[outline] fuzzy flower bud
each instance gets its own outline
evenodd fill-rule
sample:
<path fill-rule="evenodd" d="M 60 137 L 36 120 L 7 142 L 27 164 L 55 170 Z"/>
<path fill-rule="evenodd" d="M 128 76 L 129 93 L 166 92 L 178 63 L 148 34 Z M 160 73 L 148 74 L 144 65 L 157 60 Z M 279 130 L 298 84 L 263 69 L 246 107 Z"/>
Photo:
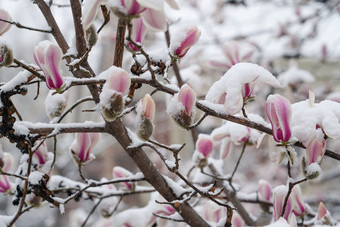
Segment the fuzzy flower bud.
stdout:
<path fill-rule="evenodd" d="M 127 178 L 133 175 L 131 172 L 124 168 L 119 166 L 115 166 L 113 169 L 113 178 L 117 179 L 118 178 Z M 130 182 L 126 181 L 127 182 L 123 182 L 127 189 L 132 190 L 136 189 L 135 188 L 135 184 L 134 182 Z"/>
<path fill-rule="evenodd" d="M 185 55 L 192 46 L 199 40 L 201 33 L 201 32 L 196 26 L 193 26 L 189 27 L 185 27 L 178 31 L 171 37 L 171 41 L 170 50 L 173 55 L 178 57 L 181 58 L 185 56 Z"/>
<path fill-rule="evenodd" d="M 2 193 L 6 193 L 10 192 L 11 188 L 11 184 L 10 183 L 7 175 L 4 175 L 0 174 L 0 192 Z M 10 171 L 11 168 L 13 164 L 14 160 L 11 154 L 7 153 L 4 153 L 4 155 L 2 159 L 4 164 L 2 168 L 2 171 L 6 172 Z"/>
<path fill-rule="evenodd" d="M 54 92 L 55 91 L 50 91 L 47 96 L 45 100 L 45 111 L 51 120 L 52 119 L 56 117 L 60 117 L 61 115 L 64 111 L 66 107 L 68 98 L 68 94 L 67 90 L 66 92 L 60 94 L 58 93 L 53 94 Z"/>
<path fill-rule="evenodd" d="M 140 17 L 132 20 L 132 30 L 131 39 L 136 43 L 140 45 L 142 45 L 144 40 L 144 38 L 146 34 L 146 27 L 141 17 Z M 129 48 L 130 48 L 135 51 L 139 50 L 138 49 L 136 46 L 130 43 L 128 43 Z"/>
<path fill-rule="evenodd" d="M 272 126 L 273 137 L 276 142 L 288 142 L 291 137 L 291 116 L 292 114 L 291 105 L 287 98 L 281 96 L 277 94 L 273 95 L 268 96 L 266 103 L 266 113 L 269 120 Z"/>
<path fill-rule="evenodd" d="M 98 133 L 76 133 L 76 137 L 70 147 L 70 152 L 75 162 L 79 165 L 81 165 L 94 159 L 95 158 L 93 154 L 91 154 L 92 151 L 95 146 L 98 142 L 100 138 L 100 134 Z"/>
<path fill-rule="evenodd" d="M 102 93 L 100 95 L 100 104 L 102 108 L 102 113 L 104 117 L 107 121 L 114 121 L 118 115 L 122 113 L 125 105 L 123 96 L 128 90 L 130 86 L 131 80 L 128 73 L 122 69 L 112 66 L 107 70 L 102 73 L 106 77 L 106 81 L 103 87 Z"/>
<path fill-rule="evenodd" d="M 139 104 L 137 110 L 137 134 L 140 138 L 144 140 L 148 140 L 152 134 L 153 130 L 153 121 L 155 113 L 155 103 L 151 97 L 151 96 L 147 94 Z"/>
<path fill-rule="evenodd" d="M 0 37 L 0 68 L 4 66 L 9 67 L 7 66 L 11 65 L 14 59 L 12 50 L 8 44 Z"/>
<path fill-rule="evenodd" d="M 94 25 L 91 25 L 89 29 L 87 30 L 86 31 L 86 38 L 88 46 L 91 48 L 95 45 L 98 39 L 98 37 L 96 29 Z"/>
<path fill-rule="evenodd" d="M 0 36 L 1 36 L 10 29 L 11 25 L 12 24 L 2 21 L 0 21 Z M 7 11 L 0 9 L 0 19 L 4 20 L 11 21 L 11 18 Z"/>
<path fill-rule="evenodd" d="M 184 84 L 181 88 L 179 93 L 175 94 L 168 106 L 167 111 L 168 114 L 181 126 L 185 128 L 188 128 L 192 123 L 195 114 L 196 94 L 192 88 L 186 84 Z"/>
<path fill-rule="evenodd" d="M 288 187 L 283 185 L 281 185 L 276 187 L 275 187 L 273 191 L 273 216 L 275 221 L 276 221 L 280 218 L 284 204 L 284 201 L 286 196 L 288 192 Z M 286 208 L 283 217 L 288 221 L 290 214 L 291 216 L 292 210 L 292 205 L 291 198 L 289 198 L 287 202 Z"/>
<path fill-rule="evenodd" d="M 46 40 L 41 42 L 35 47 L 34 52 L 34 59 L 36 63 L 40 68 L 43 72 L 45 76 L 45 81 L 48 88 L 52 90 L 56 90 L 61 88 L 63 84 L 63 80 L 61 76 L 61 69 L 62 53 L 61 48 L 49 41 Z"/>

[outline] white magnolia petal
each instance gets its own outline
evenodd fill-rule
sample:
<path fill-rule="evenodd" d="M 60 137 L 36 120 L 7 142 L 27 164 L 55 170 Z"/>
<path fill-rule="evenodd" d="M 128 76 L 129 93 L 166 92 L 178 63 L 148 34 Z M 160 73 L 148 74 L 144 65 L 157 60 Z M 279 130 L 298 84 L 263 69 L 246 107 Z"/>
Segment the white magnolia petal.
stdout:
<path fill-rule="evenodd" d="M 142 13 L 142 17 L 145 24 L 151 30 L 156 31 L 160 31 L 165 32 L 167 29 L 167 22 L 165 14 L 163 9 L 159 10 L 148 9 Z"/>

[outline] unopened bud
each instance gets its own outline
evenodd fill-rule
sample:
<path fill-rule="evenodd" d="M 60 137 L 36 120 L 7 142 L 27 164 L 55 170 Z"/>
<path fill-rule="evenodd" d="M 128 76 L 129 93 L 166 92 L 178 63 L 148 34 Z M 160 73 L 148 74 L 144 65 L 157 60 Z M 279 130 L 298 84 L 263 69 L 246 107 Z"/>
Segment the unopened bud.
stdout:
<path fill-rule="evenodd" d="M 114 93 L 111 97 L 111 99 L 109 103 L 109 106 L 105 105 L 102 106 L 102 111 L 103 115 L 106 120 L 111 122 L 115 120 L 118 115 L 123 111 L 124 107 L 124 103 L 122 95 L 117 93 Z"/>
<path fill-rule="evenodd" d="M 14 59 L 12 50 L 9 47 L 9 46 L 4 43 L 1 42 L 1 39 L 0 42 L 0 68 L 4 66 L 6 66 L 6 67 L 12 64 Z"/>
<path fill-rule="evenodd" d="M 93 25 L 91 25 L 87 31 L 86 29 L 86 37 L 89 47 L 92 48 L 96 43 L 98 39 L 98 38 L 95 26 Z"/>
<path fill-rule="evenodd" d="M 148 140 L 152 134 L 153 132 L 153 125 L 151 121 L 147 118 L 142 118 L 140 122 L 137 125 L 137 133 L 138 137 L 144 140 Z"/>

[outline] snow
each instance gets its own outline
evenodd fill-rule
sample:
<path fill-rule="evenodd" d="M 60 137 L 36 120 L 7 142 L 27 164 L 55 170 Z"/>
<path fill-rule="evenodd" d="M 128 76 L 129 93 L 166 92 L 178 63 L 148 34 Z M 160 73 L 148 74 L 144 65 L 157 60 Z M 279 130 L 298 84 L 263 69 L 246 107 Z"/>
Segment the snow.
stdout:
<path fill-rule="evenodd" d="M 14 89 L 16 86 L 24 84 L 31 75 L 28 71 L 21 71 L 12 79 L 6 83 L 2 86 L 1 87 L 1 91 L 4 92 L 8 92 Z"/>
<path fill-rule="evenodd" d="M 30 173 L 29 178 L 29 183 L 33 185 L 38 185 L 41 183 L 39 183 L 42 179 L 44 175 L 45 174 L 38 171 L 33 171 L 35 172 Z"/>
<path fill-rule="evenodd" d="M 164 175 L 163 176 L 164 180 L 165 180 L 171 189 L 174 194 L 175 194 L 177 198 L 179 198 L 185 194 L 192 191 L 191 189 L 185 189 L 176 182 L 174 181 L 170 178 Z"/>
<path fill-rule="evenodd" d="M 280 217 L 277 221 L 269 225 L 265 225 L 268 227 L 290 227 L 290 226 L 286 220 L 282 217 Z"/>
<path fill-rule="evenodd" d="M 225 100 L 224 105 L 226 109 L 227 113 L 233 115 L 240 112 L 243 105 L 243 99 L 242 92 L 243 86 L 247 83 L 265 83 L 274 87 L 280 88 L 282 87 L 280 84 L 270 72 L 264 68 L 256 64 L 250 63 L 238 63 L 233 66 L 217 81 L 212 85 L 206 95 L 206 100 L 207 100 L 213 103 L 220 103 L 221 98 L 225 93 Z"/>
<path fill-rule="evenodd" d="M 289 85 L 296 85 L 299 83 L 310 83 L 314 81 L 315 80 L 313 75 L 309 72 L 305 70 L 300 69 L 296 67 L 291 67 L 286 71 L 282 73 L 278 76 L 278 79 L 283 86 L 286 87 Z"/>

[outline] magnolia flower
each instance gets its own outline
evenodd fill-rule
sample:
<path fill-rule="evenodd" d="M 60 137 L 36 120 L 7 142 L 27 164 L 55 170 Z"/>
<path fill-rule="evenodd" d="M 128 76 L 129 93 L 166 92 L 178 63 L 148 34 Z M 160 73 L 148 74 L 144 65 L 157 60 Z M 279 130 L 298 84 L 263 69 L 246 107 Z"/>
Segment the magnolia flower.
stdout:
<path fill-rule="evenodd" d="M 61 88 L 63 84 L 63 80 L 61 76 L 61 67 L 62 53 L 61 48 L 49 41 L 46 40 L 41 42 L 35 47 L 34 52 L 34 59 L 37 64 L 43 72 L 45 76 L 45 81 L 48 88 L 52 90 L 60 89 Z"/>
<path fill-rule="evenodd" d="M 119 166 L 114 166 L 112 174 L 113 174 L 113 178 L 117 179 L 118 178 L 127 178 L 133 175 L 131 172 L 124 168 Z M 134 190 L 135 186 L 135 183 L 133 182 L 125 181 L 127 182 L 123 182 L 127 189 Z"/>
<path fill-rule="evenodd" d="M 209 61 L 210 65 L 215 68 L 220 68 L 223 70 L 231 68 L 234 65 L 241 62 L 249 62 L 254 54 L 255 50 L 254 46 L 248 43 L 240 41 L 234 41 L 234 40 L 223 44 L 221 48 L 224 57 L 223 61 L 219 59 Z"/>
<path fill-rule="evenodd" d="M 37 150 L 35 146 L 33 149 L 34 151 L 32 159 L 33 157 L 34 162 L 41 166 L 42 166 L 49 160 L 47 147 L 44 141 L 41 145 L 40 142 L 42 141 L 37 141 L 36 143 L 38 147 Z"/>
<path fill-rule="evenodd" d="M 84 30 L 88 30 L 91 26 L 98 13 L 99 8 L 101 5 L 105 5 L 107 2 L 107 0 L 86 0 L 85 2 L 84 0 L 83 13 L 82 21 L 84 29 Z"/>
<path fill-rule="evenodd" d="M 171 53 L 175 56 L 181 58 L 185 56 L 185 55 L 192 46 L 199 40 L 201 33 L 201 31 L 195 26 L 186 26 L 173 33 L 171 37 L 171 43 L 169 48 Z"/>
<path fill-rule="evenodd" d="M 137 108 L 137 134 L 140 138 L 144 140 L 148 140 L 152 134 L 153 130 L 153 121 L 155 113 L 155 103 L 149 94 L 146 94 L 139 104 Z"/>
<path fill-rule="evenodd" d="M 209 222 L 217 223 L 221 220 L 220 219 L 225 217 L 227 212 L 227 211 L 226 207 L 221 207 L 217 205 L 209 200 L 205 203 L 205 204 L 202 211 L 203 216 L 205 220 Z"/>
<path fill-rule="evenodd" d="M 276 187 L 275 187 L 273 191 L 273 216 L 275 221 L 276 221 L 280 218 L 284 204 L 284 201 L 286 196 L 288 192 L 288 187 L 283 185 L 281 185 Z M 292 205 L 291 198 L 288 198 L 288 199 L 285 211 L 283 217 L 288 221 L 290 214 L 291 216 L 292 210 Z"/>
<path fill-rule="evenodd" d="M 318 129 L 315 138 L 307 145 L 306 149 L 306 153 L 307 163 L 309 165 L 313 163 L 317 163 L 319 164 L 321 162 L 326 151 L 326 142 L 324 138 L 324 134 L 323 134 L 321 129 Z"/>
<path fill-rule="evenodd" d="M 102 112 L 104 117 L 107 121 L 114 121 L 118 115 L 122 112 L 125 106 L 123 96 L 128 90 L 130 86 L 131 80 L 128 73 L 124 70 L 115 66 L 111 66 L 110 68 L 103 72 L 99 76 L 103 75 L 107 79 L 103 87 L 102 91 L 100 95 L 100 104 L 102 108 Z"/>
<path fill-rule="evenodd" d="M 11 25 L 12 24 L 2 21 L 0 21 L 0 36 L 1 36 L 10 29 Z M 0 9 L 0 19 L 8 21 L 11 21 L 11 18 L 7 11 L 6 11 L 2 9 Z"/>
<path fill-rule="evenodd" d="M 269 202 L 271 201 L 272 191 L 271 185 L 266 181 L 262 179 L 259 182 L 258 193 L 259 199 L 264 201 Z"/>
<path fill-rule="evenodd" d="M 224 104 L 226 110 L 228 114 L 233 115 L 239 113 L 244 105 L 244 100 L 251 95 L 255 86 L 259 83 L 265 83 L 270 85 L 274 87 L 281 87 L 280 83 L 276 79 L 269 71 L 262 67 L 258 65 L 250 63 L 238 63 L 233 66 L 222 76 L 220 80 L 216 81 L 210 88 L 206 95 L 206 100 L 213 103 L 218 104 Z"/>
<path fill-rule="evenodd" d="M 307 208 L 304 202 L 303 202 L 301 190 L 299 185 L 295 185 L 293 188 L 291 193 L 290 196 L 292 203 L 293 209 L 293 213 L 298 216 L 300 216 L 306 213 L 307 212 Z"/>
<path fill-rule="evenodd" d="M 232 222 L 232 226 L 236 227 L 240 227 L 244 226 L 244 222 L 242 218 L 238 213 L 234 212 L 233 211 Z"/>
<path fill-rule="evenodd" d="M 192 123 L 195 114 L 196 94 L 192 88 L 189 85 L 185 84 L 181 87 L 180 92 L 174 95 L 174 96 L 170 102 L 167 109 L 167 113 L 181 126 L 185 128 L 188 128 Z"/>
<path fill-rule="evenodd" d="M 142 19 L 140 18 L 137 18 L 133 19 L 131 23 L 132 23 L 132 30 L 131 39 L 136 43 L 140 45 L 142 45 L 144 40 L 144 38 L 146 34 L 146 27 L 144 24 Z M 128 45 L 132 50 L 137 51 L 138 49 L 138 47 L 137 47 L 131 43 L 128 43 Z"/>
<path fill-rule="evenodd" d="M 76 133 L 75 139 L 69 148 L 72 156 L 75 162 L 79 165 L 85 164 L 86 163 L 94 159 L 95 158 L 93 154 L 91 153 L 93 149 L 98 142 L 100 138 L 100 134 L 98 133 Z"/>
<path fill-rule="evenodd" d="M 273 95 L 268 96 L 266 104 L 266 113 L 269 120 L 272 126 L 273 137 L 276 142 L 288 142 L 291 137 L 291 128 L 290 130 L 292 112 L 291 105 L 288 99 L 277 94 Z"/>
<path fill-rule="evenodd" d="M 213 142 L 212 138 L 208 135 L 203 134 L 199 134 L 198 138 L 196 142 L 196 151 L 201 154 L 203 158 L 207 159 L 209 155 L 210 155 L 213 150 Z"/>
<path fill-rule="evenodd" d="M 113 10 L 113 11 L 125 14 L 126 15 L 140 15 L 145 23 L 151 30 L 158 31 L 163 31 L 163 32 L 167 30 L 167 22 L 164 10 L 164 0 L 160 0 L 156 3 L 151 0 L 123 0 L 119 1 L 111 1 L 110 4 Z M 174 9 L 179 9 L 179 8 L 175 0 L 166 0 L 167 4 Z"/>
<path fill-rule="evenodd" d="M 14 159 L 12 155 L 8 153 L 4 153 L 3 156 L 2 160 L 3 164 L 2 170 L 3 172 L 7 172 L 10 171 L 14 161 Z M 0 174 L 0 192 L 2 193 L 6 193 L 10 192 L 11 188 L 11 185 L 7 175 L 4 175 Z"/>
<path fill-rule="evenodd" d="M 316 222 L 315 224 L 330 225 L 334 224 L 333 223 L 330 213 L 325 207 L 323 203 L 321 201 L 318 208 L 318 212 Z"/>

